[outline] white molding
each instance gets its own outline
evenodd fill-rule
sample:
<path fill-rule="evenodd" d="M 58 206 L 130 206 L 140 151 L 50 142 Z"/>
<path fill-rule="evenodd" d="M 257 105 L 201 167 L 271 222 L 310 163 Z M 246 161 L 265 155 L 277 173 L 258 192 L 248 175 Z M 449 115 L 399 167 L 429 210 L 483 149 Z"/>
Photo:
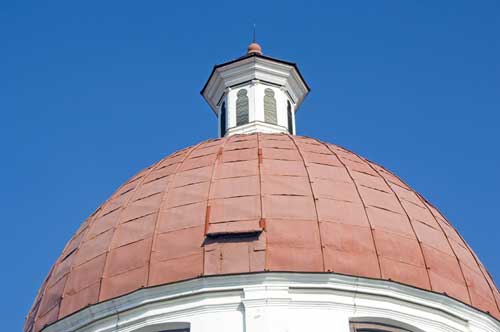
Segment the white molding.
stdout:
<path fill-rule="evenodd" d="M 234 87 L 246 82 L 250 82 L 253 80 L 259 80 L 269 82 L 285 89 L 291 95 L 296 106 L 298 108 L 309 91 L 306 84 L 302 79 L 294 66 L 270 59 L 255 56 L 251 56 L 216 68 L 210 77 L 202 94 L 213 110 L 217 115 L 217 104 L 227 87 Z"/>
<path fill-rule="evenodd" d="M 263 332 L 270 331 L 297 332 L 314 330 L 318 332 L 326 331 L 347 332 L 349 319 L 357 317 L 373 317 L 396 320 L 428 332 L 500 332 L 500 322 L 480 311 L 447 296 L 388 281 L 332 274 L 298 273 L 267 273 L 205 277 L 162 286 L 142 289 L 124 296 L 88 307 L 45 328 L 42 332 L 110 332 L 153 331 L 162 324 L 181 322 L 191 324 L 191 332 Z"/>
<path fill-rule="evenodd" d="M 287 133 L 288 131 L 286 127 L 281 126 L 267 123 L 260 121 L 255 120 L 251 122 L 244 125 L 239 126 L 235 126 L 227 129 L 226 136 L 230 136 L 236 134 L 245 134 L 258 133 L 256 132 L 263 133 Z"/>

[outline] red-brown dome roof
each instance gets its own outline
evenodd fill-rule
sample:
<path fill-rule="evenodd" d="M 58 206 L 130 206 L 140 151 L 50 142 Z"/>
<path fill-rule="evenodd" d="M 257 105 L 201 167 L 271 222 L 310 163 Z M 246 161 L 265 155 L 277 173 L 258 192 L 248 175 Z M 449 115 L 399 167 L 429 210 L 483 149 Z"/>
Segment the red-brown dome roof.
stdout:
<path fill-rule="evenodd" d="M 208 275 L 270 271 L 332 272 L 394 281 L 447 295 L 500 318 L 500 295 L 492 279 L 477 257 L 449 222 L 428 202 L 394 175 L 383 168 L 340 147 L 310 138 L 280 134 L 253 134 L 210 140 L 177 152 L 135 175 L 121 187 L 93 214 L 86 220 L 64 249 L 41 288 L 27 319 L 25 331 L 35 331 L 84 307 L 146 287 Z"/>

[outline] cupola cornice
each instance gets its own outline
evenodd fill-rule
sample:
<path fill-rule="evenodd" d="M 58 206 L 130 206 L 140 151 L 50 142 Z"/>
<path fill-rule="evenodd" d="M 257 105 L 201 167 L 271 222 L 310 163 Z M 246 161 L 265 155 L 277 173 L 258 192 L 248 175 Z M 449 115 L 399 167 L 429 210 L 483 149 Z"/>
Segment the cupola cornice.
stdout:
<path fill-rule="evenodd" d="M 258 44 L 252 43 L 248 48 L 248 53 L 243 57 L 215 66 L 201 93 L 219 119 L 219 135 L 259 132 L 274 133 L 288 132 L 294 135 L 295 131 L 295 113 L 307 95 L 310 89 L 300 72 L 296 64 L 262 55 L 262 50 Z"/>

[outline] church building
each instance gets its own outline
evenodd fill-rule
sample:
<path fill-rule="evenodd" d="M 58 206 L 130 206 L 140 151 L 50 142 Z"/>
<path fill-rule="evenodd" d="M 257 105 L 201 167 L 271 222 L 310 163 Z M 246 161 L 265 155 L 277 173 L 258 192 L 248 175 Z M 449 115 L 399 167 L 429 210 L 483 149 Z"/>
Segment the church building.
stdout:
<path fill-rule="evenodd" d="M 296 64 L 265 55 L 258 43 L 252 43 L 244 56 L 214 67 L 201 93 L 216 116 L 219 136 L 172 153 L 129 179 L 86 219 L 66 245 L 45 279 L 26 318 L 25 332 L 500 332 L 500 294 L 490 274 L 467 243 L 439 210 L 397 176 L 382 166 L 340 146 L 313 138 L 296 135 L 296 113 L 310 89 Z"/>

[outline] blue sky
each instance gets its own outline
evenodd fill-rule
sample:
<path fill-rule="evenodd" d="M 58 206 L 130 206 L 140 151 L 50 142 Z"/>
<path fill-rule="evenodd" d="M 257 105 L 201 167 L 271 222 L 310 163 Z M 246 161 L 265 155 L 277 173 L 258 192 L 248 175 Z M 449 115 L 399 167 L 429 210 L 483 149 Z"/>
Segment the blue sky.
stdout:
<path fill-rule="evenodd" d="M 19 330 L 40 284 L 66 242 L 82 221 L 122 183 L 136 172 L 176 150 L 217 135 L 216 119 L 199 94 L 213 65 L 242 55 L 251 39 L 253 23 L 257 24 L 257 37 L 265 54 L 297 63 L 312 90 L 296 117 L 298 134 L 311 136 L 347 147 L 395 172 L 442 210 L 475 250 L 499 284 L 500 280 L 499 245 L 500 241 L 500 41 L 500 3 L 496 1 L 303 1 L 214 1 L 210 2 L 134 1 L 50 1 L 2 1 L 0 5 L 0 165 L 3 178 L 0 194 L 3 237 L 1 242 L 3 298 L 0 309 L 3 331 Z"/>

